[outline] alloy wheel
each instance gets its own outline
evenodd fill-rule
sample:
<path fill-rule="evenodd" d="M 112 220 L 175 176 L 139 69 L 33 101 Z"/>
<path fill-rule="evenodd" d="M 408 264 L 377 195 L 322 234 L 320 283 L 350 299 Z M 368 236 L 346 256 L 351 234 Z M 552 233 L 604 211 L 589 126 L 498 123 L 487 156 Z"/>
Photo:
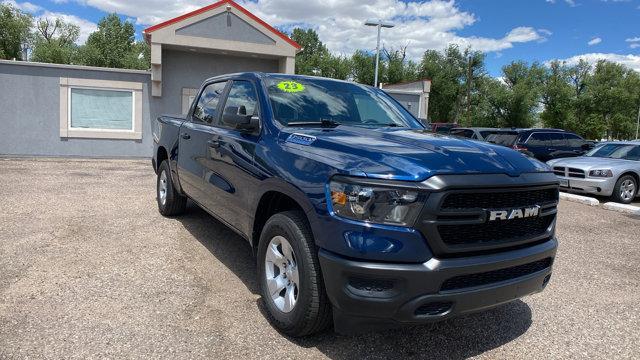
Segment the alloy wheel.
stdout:
<path fill-rule="evenodd" d="M 265 257 L 265 274 L 268 291 L 275 306 L 281 311 L 285 313 L 291 312 L 294 308 L 297 302 L 299 295 L 299 273 L 295 254 L 291 245 L 283 236 L 276 236 L 272 238 L 267 247 Z"/>
<path fill-rule="evenodd" d="M 166 171 L 162 170 L 161 172 L 159 181 L 158 186 L 158 196 L 161 204 L 164 205 L 166 204 L 168 188 L 168 181 Z"/>
<path fill-rule="evenodd" d="M 628 179 L 624 181 L 623 181 L 620 187 L 620 196 L 623 200 L 628 201 L 632 200 L 635 196 L 635 184 L 632 180 Z"/>

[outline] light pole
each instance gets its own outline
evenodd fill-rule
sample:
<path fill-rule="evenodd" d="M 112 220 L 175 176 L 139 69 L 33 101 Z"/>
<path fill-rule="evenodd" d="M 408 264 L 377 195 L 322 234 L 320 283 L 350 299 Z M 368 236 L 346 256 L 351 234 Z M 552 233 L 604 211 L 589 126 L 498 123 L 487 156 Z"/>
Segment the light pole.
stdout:
<path fill-rule="evenodd" d="M 640 107 L 639 107 L 637 119 L 636 134 L 636 140 L 640 139 L 639 138 L 640 122 Z"/>
<path fill-rule="evenodd" d="M 374 87 L 378 87 L 378 76 L 379 62 L 380 46 L 381 32 L 381 28 L 392 28 L 396 25 L 390 22 L 385 22 L 380 19 L 376 20 L 367 20 L 365 23 L 366 26 L 373 26 L 377 27 L 377 36 L 376 57 L 375 66 L 374 83 Z"/>

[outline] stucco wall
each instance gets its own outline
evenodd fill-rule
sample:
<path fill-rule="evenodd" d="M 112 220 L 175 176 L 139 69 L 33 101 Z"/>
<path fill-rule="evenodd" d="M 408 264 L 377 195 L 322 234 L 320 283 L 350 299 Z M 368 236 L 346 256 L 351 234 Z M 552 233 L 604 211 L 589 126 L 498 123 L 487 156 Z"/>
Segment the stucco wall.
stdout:
<path fill-rule="evenodd" d="M 420 104 L 421 96 L 420 94 L 408 94 L 388 92 L 388 94 L 394 98 L 416 117 L 420 119 L 419 108 Z"/>
<path fill-rule="evenodd" d="M 180 114 L 182 107 L 182 88 L 200 88 L 204 80 L 208 78 L 229 73 L 255 71 L 270 72 L 278 72 L 279 64 L 277 60 L 233 56 L 213 54 L 200 53 L 163 49 L 162 68 L 162 97 L 153 99 L 152 103 L 157 112 L 163 114 Z"/>
<path fill-rule="evenodd" d="M 152 156 L 153 142 L 152 129 L 155 125 L 155 118 L 162 114 L 179 114 L 182 109 L 182 88 L 198 88 L 207 78 L 222 74 L 249 71 L 277 72 L 280 64 L 276 60 L 163 50 L 163 97 L 152 97 L 150 93 L 150 72 L 81 67 L 0 61 L 0 155 L 35 155 L 105 157 L 148 157 Z M 138 82 L 143 83 L 143 96 L 142 140 L 81 139 L 60 137 L 60 77 Z"/>
<path fill-rule="evenodd" d="M 149 92 L 150 75 L 146 72 L 124 71 L 111 71 L 93 68 L 67 67 L 44 64 L 20 64 L 2 61 L 0 67 L 0 154 L 11 155 L 42 155 L 104 157 L 150 157 L 153 146 L 151 130 Z M 142 140 L 120 140 L 60 138 L 60 77 L 138 82 L 143 83 L 143 99 Z"/>

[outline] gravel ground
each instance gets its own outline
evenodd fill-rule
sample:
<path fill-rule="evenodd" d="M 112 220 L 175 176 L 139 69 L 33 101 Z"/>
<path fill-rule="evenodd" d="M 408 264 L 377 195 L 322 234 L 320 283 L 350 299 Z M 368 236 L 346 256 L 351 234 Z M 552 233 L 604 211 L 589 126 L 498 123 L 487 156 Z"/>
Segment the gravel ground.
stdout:
<path fill-rule="evenodd" d="M 328 332 L 305 340 L 290 339 L 276 332 L 264 318 L 256 290 L 255 267 L 248 244 L 196 207 L 190 206 L 188 214 L 176 219 L 165 219 L 158 215 L 155 203 L 155 177 L 147 160 L 0 159 L 0 343 L 0 358 L 281 358 L 383 359 L 396 358 L 640 358 L 640 219 L 569 202 L 561 202 L 558 233 L 561 243 L 553 277 L 546 291 L 487 312 L 431 325 L 350 337 Z"/>

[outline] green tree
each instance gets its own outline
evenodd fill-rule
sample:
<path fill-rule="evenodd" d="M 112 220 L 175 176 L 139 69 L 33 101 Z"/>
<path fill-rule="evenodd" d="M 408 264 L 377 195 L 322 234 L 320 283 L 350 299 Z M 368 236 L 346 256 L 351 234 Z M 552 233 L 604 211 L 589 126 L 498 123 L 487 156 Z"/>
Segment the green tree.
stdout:
<path fill-rule="evenodd" d="M 496 92 L 499 101 L 495 102 L 502 107 L 500 110 L 501 117 L 500 118 L 502 125 L 508 127 L 531 127 L 535 122 L 535 111 L 538 105 L 544 70 L 539 64 L 535 63 L 530 66 L 526 63 L 522 61 L 517 61 L 505 66 L 502 68 L 503 75 L 504 87 Z"/>
<path fill-rule="evenodd" d="M 573 90 L 569 82 L 570 76 L 569 69 L 558 61 L 553 61 L 546 70 L 543 79 L 541 100 L 544 106 L 544 110 L 540 115 L 541 120 L 546 127 L 576 130 L 575 123 L 571 121 L 574 115 L 572 104 L 572 98 Z"/>
<path fill-rule="evenodd" d="M 80 30 L 77 25 L 66 23 L 60 19 L 44 19 L 37 22 L 32 55 L 32 61 L 65 64 L 70 64 L 75 55 L 77 48 L 75 44 L 79 36 Z"/>
<path fill-rule="evenodd" d="M 326 66 L 325 62 L 330 58 L 330 54 L 327 48 L 319 39 L 318 35 L 314 29 L 306 29 L 295 28 L 292 33 L 291 38 L 299 44 L 303 48 L 296 56 L 296 74 L 309 75 L 320 75 L 322 71 Z"/>
<path fill-rule="evenodd" d="M 33 22 L 32 16 L 15 8 L 11 4 L 0 3 L 0 58 L 7 59 L 22 59 L 22 47 L 30 41 L 30 33 Z"/>
<path fill-rule="evenodd" d="M 412 61 L 408 61 L 406 58 L 406 53 L 407 45 L 397 50 L 389 50 L 385 48 L 382 51 L 382 61 L 386 62 L 385 69 L 386 69 L 383 82 L 391 84 L 414 81 L 418 79 L 418 67 L 416 63 Z"/>
<path fill-rule="evenodd" d="M 419 78 L 431 78 L 431 88 L 429 110 L 429 117 L 432 122 L 456 122 L 461 112 L 461 104 L 463 92 L 462 80 L 464 77 L 465 65 L 464 56 L 457 45 L 450 45 L 443 53 L 435 50 L 427 50 L 424 54 L 420 66 Z"/>
<path fill-rule="evenodd" d="M 134 54 L 135 42 L 135 30 L 132 24 L 128 22 L 123 22 L 117 14 L 113 13 L 102 18 L 98 24 L 98 29 L 89 36 L 87 42 L 79 51 L 79 59 L 84 65 L 118 68 L 126 68 L 131 66 L 132 57 L 136 57 L 140 54 Z"/>
<path fill-rule="evenodd" d="M 586 95 L 591 103 L 590 112 L 590 117 L 598 119 L 600 124 L 605 126 L 607 139 L 628 139 L 634 137 L 633 131 L 640 90 L 640 77 L 638 73 L 620 64 L 601 60 L 596 65 L 587 85 Z"/>
<path fill-rule="evenodd" d="M 359 83 L 368 85 L 372 85 L 374 81 L 375 67 L 375 55 L 362 50 L 356 50 L 351 59 L 352 69 L 352 73 L 351 75 L 354 80 Z M 380 76 L 385 73 L 385 66 L 383 62 L 380 62 L 378 74 L 380 79 L 384 77 Z"/>

